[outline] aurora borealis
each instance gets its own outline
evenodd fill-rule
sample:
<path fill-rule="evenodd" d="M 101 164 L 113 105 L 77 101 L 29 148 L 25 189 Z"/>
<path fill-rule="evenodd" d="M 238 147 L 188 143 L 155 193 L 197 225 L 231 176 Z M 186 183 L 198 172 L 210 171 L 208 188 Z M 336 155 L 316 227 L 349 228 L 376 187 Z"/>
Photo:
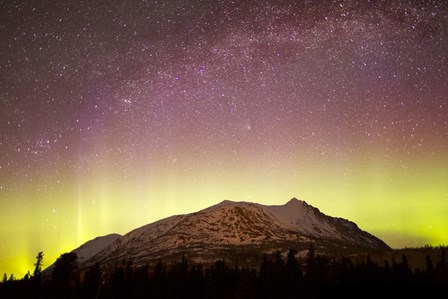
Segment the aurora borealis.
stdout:
<path fill-rule="evenodd" d="M 302 199 L 329 215 L 347 218 L 394 247 L 448 244 L 448 5 L 443 1 L 295 1 L 286 0 L 248 1 L 199 0 L 123 1 L 23 1 L 2 1 L 0 11 L 0 272 L 22 276 L 32 268 L 37 252 L 44 251 L 46 267 L 61 253 L 74 249 L 89 239 L 114 232 L 122 234 L 140 226 L 174 214 L 193 212 L 224 200 L 251 201 L 267 204 L 282 204 L 294 197 Z"/>

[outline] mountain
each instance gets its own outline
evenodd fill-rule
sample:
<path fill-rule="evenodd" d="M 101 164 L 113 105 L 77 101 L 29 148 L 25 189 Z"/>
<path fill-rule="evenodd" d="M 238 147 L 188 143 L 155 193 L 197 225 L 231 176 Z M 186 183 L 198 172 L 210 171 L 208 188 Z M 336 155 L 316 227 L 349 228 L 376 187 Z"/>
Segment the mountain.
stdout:
<path fill-rule="evenodd" d="M 118 234 L 110 234 L 105 236 L 101 236 L 88 241 L 73 251 L 77 254 L 79 263 L 82 263 L 92 257 L 112 243 L 122 236 Z"/>
<path fill-rule="evenodd" d="M 356 224 L 347 220 L 328 216 L 305 202 L 293 198 L 284 205 L 276 206 L 268 206 L 255 203 L 226 201 L 194 213 L 169 217 L 136 229 L 119 238 L 83 264 L 87 267 L 97 262 L 107 267 L 111 267 L 118 263 L 125 261 L 130 261 L 135 265 L 151 264 L 159 260 L 169 261 L 180 258 L 184 253 L 191 260 L 195 262 L 211 262 L 215 260 L 224 258 L 245 263 L 258 262 L 258 258 L 264 253 L 280 250 L 296 249 L 300 251 L 307 250 L 311 243 L 319 251 L 333 254 L 342 253 L 342 254 L 366 251 L 390 249 L 384 242 L 372 235 L 358 228 Z"/>
<path fill-rule="evenodd" d="M 97 237 L 93 239 L 88 241 L 72 251 L 76 253 L 78 257 L 78 263 L 82 264 L 89 259 L 97 254 L 119 238 L 122 236 L 118 234 L 108 234 L 108 235 Z M 50 275 L 53 268 L 54 264 L 52 264 L 44 270 L 44 274 Z"/>

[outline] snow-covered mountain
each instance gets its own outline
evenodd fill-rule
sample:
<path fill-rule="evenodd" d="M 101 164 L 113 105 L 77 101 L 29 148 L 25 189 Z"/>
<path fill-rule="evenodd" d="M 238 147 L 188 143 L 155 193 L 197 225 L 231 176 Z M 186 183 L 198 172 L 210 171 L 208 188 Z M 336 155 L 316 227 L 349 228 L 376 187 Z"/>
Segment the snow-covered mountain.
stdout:
<path fill-rule="evenodd" d="M 88 241 L 72 251 L 76 253 L 78 258 L 77 260 L 80 265 L 97 254 L 119 238 L 122 236 L 118 234 L 108 234 L 108 235 L 97 237 L 93 239 Z M 50 275 L 55 264 L 53 264 L 49 266 L 44 270 L 44 275 Z"/>
<path fill-rule="evenodd" d="M 358 228 L 356 224 L 344 219 L 327 216 L 305 202 L 294 198 L 282 206 L 268 206 L 255 203 L 225 201 L 195 213 L 174 216 L 157 221 L 134 230 L 119 238 L 87 261 L 84 265 L 88 266 L 98 262 L 102 264 L 112 266 L 119 261 L 130 261 L 137 265 L 147 264 L 161 259 L 166 260 L 185 254 L 193 261 L 206 261 L 221 258 L 234 258 L 239 255 L 239 260 L 268 251 L 293 249 L 306 250 L 312 242 L 318 250 L 329 252 L 356 252 L 368 250 L 390 249 L 384 242 L 372 235 Z"/>
<path fill-rule="evenodd" d="M 77 254 L 78 258 L 78 263 L 82 263 L 92 257 L 112 243 L 122 236 L 118 234 L 110 234 L 103 236 L 97 237 L 91 240 L 90 240 L 74 250 L 72 251 Z"/>

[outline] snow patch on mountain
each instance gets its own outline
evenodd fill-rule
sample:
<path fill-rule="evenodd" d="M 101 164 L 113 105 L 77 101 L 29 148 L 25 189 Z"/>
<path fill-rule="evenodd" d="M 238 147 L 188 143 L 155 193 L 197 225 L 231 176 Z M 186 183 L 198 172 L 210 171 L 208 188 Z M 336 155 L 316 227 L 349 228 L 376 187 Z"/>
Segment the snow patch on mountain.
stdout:
<path fill-rule="evenodd" d="M 256 248 L 282 246 L 289 246 L 293 244 L 308 244 L 312 242 L 318 242 L 333 245 L 340 248 L 354 247 L 370 249 L 389 248 L 384 242 L 366 232 L 359 229 L 354 223 L 344 219 L 327 216 L 305 202 L 294 198 L 285 204 L 276 206 L 269 206 L 248 202 L 235 202 L 227 200 L 215 205 L 194 213 L 169 217 L 136 229 L 119 238 L 89 260 L 88 263 L 101 262 L 111 263 L 118 260 L 132 260 L 140 264 L 149 259 L 153 260 L 165 257 L 170 254 L 177 254 L 181 252 L 197 252 L 198 256 L 238 247 Z"/>
<path fill-rule="evenodd" d="M 78 262 L 81 263 L 92 257 L 122 236 L 118 234 L 108 234 L 110 235 L 102 236 L 98 237 L 88 241 L 73 251 L 77 254 L 78 258 Z"/>

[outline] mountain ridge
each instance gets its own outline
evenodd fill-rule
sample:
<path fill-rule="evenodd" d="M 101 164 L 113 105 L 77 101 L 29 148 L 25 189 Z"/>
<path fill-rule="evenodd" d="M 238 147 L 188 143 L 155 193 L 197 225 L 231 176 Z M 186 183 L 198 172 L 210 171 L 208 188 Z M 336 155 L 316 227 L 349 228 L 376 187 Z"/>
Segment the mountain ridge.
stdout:
<path fill-rule="evenodd" d="M 105 264 L 110 266 L 121 261 L 130 261 L 137 265 L 142 265 L 162 259 L 170 259 L 186 254 L 193 260 L 200 262 L 226 257 L 235 257 L 238 252 L 249 252 L 254 256 L 278 249 L 284 250 L 291 248 L 302 250 L 309 247 L 309 243 L 315 244 L 318 250 L 327 251 L 342 251 L 353 252 L 365 250 L 390 249 L 390 247 L 381 240 L 367 232 L 360 229 L 355 223 L 345 219 L 328 216 L 309 204 L 296 198 L 293 198 L 283 205 L 274 205 L 270 206 L 252 202 L 224 200 L 219 203 L 193 213 L 171 216 L 137 228 L 120 237 L 95 255 L 83 263 L 84 267 L 96 263 Z"/>
<path fill-rule="evenodd" d="M 100 251 L 104 249 L 109 245 L 118 239 L 122 235 L 115 233 L 105 235 L 96 237 L 92 239 L 87 241 L 75 249 L 70 252 L 76 253 L 77 257 L 77 263 L 81 264 L 100 252 Z M 54 263 L 44 269 L 44 275 L 50 275 L 50 274 L 54 267 Z"/>

